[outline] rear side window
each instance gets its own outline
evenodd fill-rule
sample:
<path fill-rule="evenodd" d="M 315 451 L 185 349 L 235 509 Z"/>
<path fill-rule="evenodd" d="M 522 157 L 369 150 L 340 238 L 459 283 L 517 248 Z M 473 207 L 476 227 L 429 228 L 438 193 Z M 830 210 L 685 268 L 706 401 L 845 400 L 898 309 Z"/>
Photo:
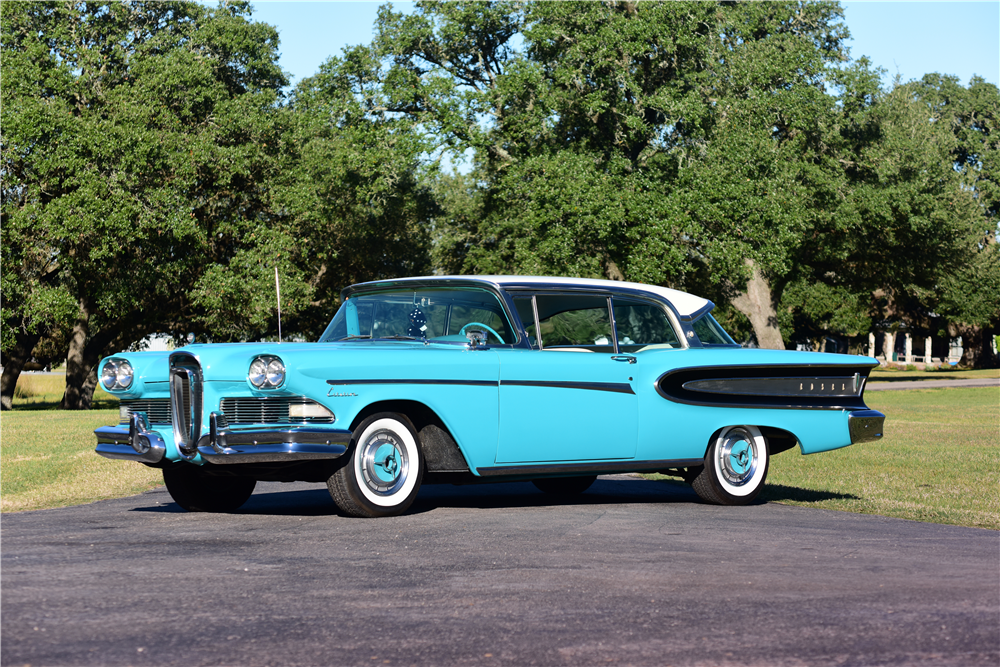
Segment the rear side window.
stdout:
<path fill-rule="evenodd" d="M 613 308 L 620 352 L 637 352 L 647 348 L 680 348 L 681 344 L 662 307 L 644 301 L 625 298 L 615 297 L 613 301 Z"/>
<path fill-rule="evenodd" d="M 703 346 L 720 346 L 718 345 L 733 346 L 738 345 L 718 323 L 711 315 L 706 313 L 691 325 Z"/>
<path fill-rule="evenodd" d="M 586 295 L 536 295 L 535 300 L 538 313 L 538 322 L 540 342 L 543 349 L 571 349 L 599 352 L 614 352 L 613 335 L 608 301 L 607 297 Z"/>

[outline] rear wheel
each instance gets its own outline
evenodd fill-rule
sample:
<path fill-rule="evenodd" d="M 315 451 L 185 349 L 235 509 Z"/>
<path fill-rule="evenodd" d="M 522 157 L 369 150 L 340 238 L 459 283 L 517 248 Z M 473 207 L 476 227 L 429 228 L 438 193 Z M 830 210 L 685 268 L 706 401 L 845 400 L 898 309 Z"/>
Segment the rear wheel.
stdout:
<path fill-rule="evenodd" d="M 360 434 L 356 439 L 348 461 L 327 480 L 328 488 L 335 503 L 343 512 L 351 516 L 371 518 L 398 515 L 408 509 L 417 495 L 423 474 L 423 465 L 415 429 L 405 416 L 392 413 L 378 413 L 362 422 L 356 432 Z"/>
<path fill-rule="evenodd" d="M 769 458 L 767 442 L 757 427 L 745 425 L 725 428 L 712 443 L 706 456 L 704 467 L 691 483 L 693 488 L 702 499 L 713 504 L 728 505 L 745 505 L 750 503 L 758 496 L 764 485 L 769 467 Z"/>
<path fill-rule="evenodd" d="M 533 484 L 541 491 L 547 494 L 565 497 L 579 495 L 588 489 L 596 479 L 596 476 L 583 476 L 581 477 L 547 478 L 533 480 Z"/>
<path fill-rule="evenodd" d="M 248 500 L 254 491 L 256 481 L 248 478 L 215 476 L 205 473 L 202 468 L 191 464 L 182 463 L 163 469 L 163 479 L 169 494 L 176 503 L 185 510 L 195 512 L 231 512 L 236 510 Z"/>

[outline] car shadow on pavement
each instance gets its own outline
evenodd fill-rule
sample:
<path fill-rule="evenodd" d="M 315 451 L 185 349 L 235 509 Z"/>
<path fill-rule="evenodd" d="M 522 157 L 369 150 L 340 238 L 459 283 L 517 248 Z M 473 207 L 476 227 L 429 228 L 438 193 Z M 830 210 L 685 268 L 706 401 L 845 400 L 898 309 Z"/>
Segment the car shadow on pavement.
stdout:
<path fill-rule="evenodd" d="M 826 491 L 817 491 L 782 485 L 766 484 L 760 496 L 762 500 L 778 502 L 782 501 L 815 502 L 838 499 L 845 499 L 855 500 L 860 498 L 856 495 Z"/>
<path fill-rule="evenodd" d="M 231 514 L 243 514 L 303 516 L 321 516 L 336 515 L 337 511 L 325 486 L 316 485 L 314 489 L 277 490 L 261 492 L 260 487 L 242 507 Z M 166 502 L 132 508 L 132 512 L 165 513 L 187 513 L 167 496 Z"/>
<path fill-rule="evenodd" d="M 442 508 L 492 509 L 597 505 L 696 503 L 700 502 L 693 490 L 682 482 L 649 480 L 625 475 L 617 475 L 609 478 L 600 478 L 585 492 L 576 496 L 560 497 L 542 493 L 530 482 L 511 482 L 464 485 L 436 484 L 422 486 L 415 503 L 405 514 L 419 514 Z M 296 484 L 296 488 L 284 490 L 276 485 L 261 484 L 251 498 L 233 514 L 288 516 L 335 516 L 339 514 L 325 486 Z M 167 501 L 134 508 L 134 512 L 179 513 L 185 512 L 166 495 Z"/>
<path fill-rule="evenodd" d="M 649 504 L 690 503 L 699 501 L 696 495 L 686 484 L 668 484 L 658 481 L 617 476 L 610 479 L 599 478 L 588 490 L 578 495 L 561 497 L 540 492 L 531 482 L 521 482 L 471 485 L 435 485 L 422 488 L 410 512 L 419 513 L 441 508 L 463 508 L 486 509 L 521 508 L 576 505 L 608 505 L 638 503 Z"/>

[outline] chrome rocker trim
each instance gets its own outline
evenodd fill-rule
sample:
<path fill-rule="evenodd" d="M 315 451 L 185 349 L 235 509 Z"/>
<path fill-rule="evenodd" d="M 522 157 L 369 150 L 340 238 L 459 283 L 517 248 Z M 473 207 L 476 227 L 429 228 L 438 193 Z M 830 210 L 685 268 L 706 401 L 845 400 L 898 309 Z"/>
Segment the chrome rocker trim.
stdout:
<path fill-rule="evenodd" d="M 150 430 L 146 412 L 137 411 L 131 413 L 128 427 L 118 426 L 99 427 L 94 432 L 98 442 L 95 452 L 107 458 L 129 460 L 152 464 L 159 463 L 165 457 L 166 447 L 164 439 L 158 432 Z"/>
<path fill-rule="evenodd" d="M 331 459 L 338 458 L 346 453 L 353 434 L 346 430 L 321 429 L 310 426 L 295 426 L 276 428 L 254 428 L 231 429 L 221 414 L 214 412 L 210 416 L 210 432 L 199 440 L 197 450 L 206 462 L 213 464 L 263 463 Z"/>
<path fill-rule="evenodd" d="M 705 461 L 701 459 L 674 459 L 643 461 L 615 461 L 584 463 L 547 463 L 523 465 L 497 466 L 477 467 L 477 473 L 484 477 L 521 475 L 526 476 L 558 474 L 568 475 L 601 474 L 611 474 L 635 472 L 655 472 L 675 468 L 683 468 L 703 465 Z"/>
<path fill-rule="evenodd" d="M 848 424 L 851 441 L 851 445 L 856 443 L 875 441 L 883 437 L 883 428 L 885 417 L 883 413 L 873 410 L 851 411 L 848 416 Z"/>

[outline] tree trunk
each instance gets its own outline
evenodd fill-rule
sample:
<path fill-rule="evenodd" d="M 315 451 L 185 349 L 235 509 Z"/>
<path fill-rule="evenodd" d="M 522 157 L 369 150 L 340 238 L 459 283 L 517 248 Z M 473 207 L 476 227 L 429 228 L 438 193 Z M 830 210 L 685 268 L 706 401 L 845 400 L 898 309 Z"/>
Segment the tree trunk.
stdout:
<path fill-rule="evenodd" d="M 605 262 L 605 274 L 608 279 L 614 281 L 625 281 L 625 277 L 615 262 L 608 257 Z"/>
<path fill-rule="evenodd" d="M 997 368 L 998 360 L 992 349 L 992 337 L 989 332 L 978 326 L 957 325 L 958 331 L 962 338 L 963 346 L 963 354 L 959 363 L 960 367 L 977 369 L 986 368 Z"/>
<path fill-rule="evenodd" d="M 15 338 L 15 344 L 9 353 L 2 355 L 3 371 L 0 377 L 0 410 L 12 410 L 12 402 L 17 382 L 25 363 L 30 359 L 33 350 L 41 336 L 32 334 L 30 335 L 19 332 L 14 334 Z"/>
<path fill-rule="evenodd" d="M 85 390 L 90 374 L 94 372 L 94 363 L 87 358 L 86 350 L 90 323 L 90 308 L 86 300 L 81 300 L 78 317 L 69 340 L 69 348 L 66 365 L 66 385 L 60 408 L 66 410 L 85 410 L 91 407 L 93 389 L 96 383 L 92 383 L 89 393 Z"/>
<path fill-rule="evenodd" d="M 778 323 L 774 297 L 770 285 L 759 269 L 752 260 L 746 260 L 747 265 L 752 268 L 752 274 L 745 291 L 739 294 L 732 302 L 733 306 L 749 319 L 758 342 L 759 347 L 766 349 L 785 349 Z"/>

